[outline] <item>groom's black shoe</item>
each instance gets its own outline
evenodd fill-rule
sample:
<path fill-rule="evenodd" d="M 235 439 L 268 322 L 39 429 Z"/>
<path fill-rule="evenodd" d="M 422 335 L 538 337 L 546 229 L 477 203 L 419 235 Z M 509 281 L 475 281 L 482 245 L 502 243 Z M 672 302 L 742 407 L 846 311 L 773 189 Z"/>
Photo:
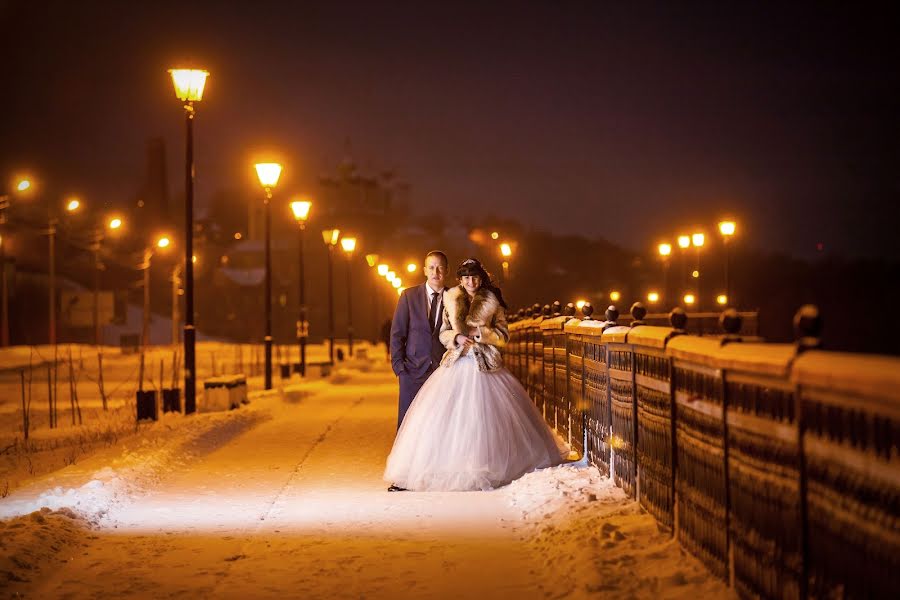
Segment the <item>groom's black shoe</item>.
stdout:
<path fill-rule="evenodd" d="M 394 484 L 391 484 L 386 490 L 390 492 L 394 492 L 409 491 L 405 488 L 403 488 Z"/>

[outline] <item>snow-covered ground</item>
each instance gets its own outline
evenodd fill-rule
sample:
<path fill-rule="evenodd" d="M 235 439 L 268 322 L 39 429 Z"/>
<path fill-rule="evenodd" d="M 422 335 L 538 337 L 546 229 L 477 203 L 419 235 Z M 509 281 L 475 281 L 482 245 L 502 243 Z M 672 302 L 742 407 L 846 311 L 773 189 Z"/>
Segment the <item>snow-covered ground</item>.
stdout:
<path fill-rule="evenodd" d="M 503 598 L 621 597 L 704 598 L 731 597 L 731 592 L 688 555 L 643 510 L 594 469 L 564 466 L 530 474 L 506 487 L 490 492 L 452 493 L 388 493 L 380 475 L 395 432 L 397 385 L 381 352 L 374 360 L 357 361 L 327 377 L 301 382 L 296 376 L 277 391 L 262 393 L 259 378 L 251 379 L 251 403 L 234 412 L 167 416 L 79 459 L 61 470 L 27 479 L 0 502 L 0 590 L 10 597 L 104 597 Z"/>

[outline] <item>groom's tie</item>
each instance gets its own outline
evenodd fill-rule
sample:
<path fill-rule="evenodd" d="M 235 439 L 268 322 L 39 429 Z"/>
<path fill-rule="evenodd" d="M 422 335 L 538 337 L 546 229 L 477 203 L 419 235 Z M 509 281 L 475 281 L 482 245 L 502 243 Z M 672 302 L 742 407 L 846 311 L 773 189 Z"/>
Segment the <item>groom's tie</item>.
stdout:
<path fill-rule="evenodd" d="M 431 322 L 431 333 L 434 333 L 436 329 L 436 323 L 437 321 L 436 316 L 438 301 L 440 294 L 437 292 L 431 291 L 431 301 L 429 313 L 429 317 Z"/>

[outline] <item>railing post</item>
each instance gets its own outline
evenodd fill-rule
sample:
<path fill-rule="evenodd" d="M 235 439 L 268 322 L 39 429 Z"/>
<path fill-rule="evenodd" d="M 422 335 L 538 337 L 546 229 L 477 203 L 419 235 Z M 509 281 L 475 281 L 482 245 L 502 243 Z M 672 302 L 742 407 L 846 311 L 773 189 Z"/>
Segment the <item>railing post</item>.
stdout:
<path fill-rule="evenodd" d="M 801 558 L 800 598 L 804 599 L 809 597 L 809 561 L 810 557 L 809 534 L 808 505 L 808 486 L 807 467 L 804 440 L 806 429 L 806 417 L 803 410 L 802 393 L 800 383 L 794 383 L 795 412 L 798 426 L 798 440 L 799 484 L 800 504 Z M 796 312 L 794 319 L 794 326 L 798 355 L 806 350 L 819 348 L 821 344 L 821 335 L 823 324 L 818 308 L 812 305 L 805 305 Z"/>

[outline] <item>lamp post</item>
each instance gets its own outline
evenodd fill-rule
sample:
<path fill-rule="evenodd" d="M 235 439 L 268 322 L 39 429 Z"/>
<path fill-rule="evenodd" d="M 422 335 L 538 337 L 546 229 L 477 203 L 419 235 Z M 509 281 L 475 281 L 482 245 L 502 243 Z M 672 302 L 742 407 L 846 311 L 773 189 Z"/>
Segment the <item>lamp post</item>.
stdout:
<path fill-rule="evenodd" d="M 305 229 L 312 203 L 305 198 L 292 201 L 291 206 L 294 217 L 298 224 L 298 271 L 299 291 L 298 300 L 299 310 L 296 334 L 298 339 L 299 347 L 299 365 L 301 377 L 305 377 L 306 367 L 306 346 L 308 334 L 307 308 L 305 298 L 305 268 L 304 259 Z"/>
<path fill-rule="evenodd" d="M 153 246 L 145 248 L 141 267 L 143 271 L 143 305 L 141 342 L 142 350 L 146 348 L 148 341 L 150 317 L 150 273 L 151 261 L 154 254 Z M 155 247 L 161 250 L 165 250 L 171 246 L 171 239 L 167 236 L 161 236 L 155 243 Z"/>
<path fill-rule="evenodd" d="M 48 220 L 48 258 L 49 265 L 48 270 L 49 278 L 48 311 L 49 345 L 55 345 L 57 341 L 56 302 L 56 280 L 55 241 L 59 219 L 51 213 Z M 81 205 L 80 201 L 76 198 L 69 198 L 65 204 L 65 210 L 69 213 L 75 213 L 80 209 Z"/>
<path fill-rule="evenodd" d="M 271 230 L 270 201 L 272 197 L 272 189 L 277 185 L 282 169 L 282 165 L 278 163 L 257 163 L 255 167 L 258 178 L 265 191 L 265 300 L 265 336 L 264 340 L 265 348 L 265 390 L 272 389 L 272 342 L 271 261 Z"/>
<path fill-rule="evenodd" d="M 93 294 L 93 324 L 95 336 L 95 345 L 100 346 L 102 341 L 102 334 L 99 316 L 99 294 L 101 274 L 103 266 L 100 254 L 102 241 L 105 239 L 105 230 L 116 231 L 122 228 L 123 223 L 122 219 L 118 217 L 111 217 L 104 227 L 97 227 L 94 231 L 94 235 L 91 241 L 91 249 L 93 253 L 94 261 Z"/>
<path fill-rule="evenodd" d="M 185 215 L 184 248 L 185 309 L 183 342 L 184 346 L 184 386 L 185 414 L 190 414 L 196 411 L 195 360 L 195 344 L 193 272 L 192 258 L 193 254 L 193 188 L 194 176 L 193 153 L 193 121 L 195 114 L 194 103 L 202 100 L 203 93 L 208 75 L 208 71 L 195 69 L 169 69 L 177 98 L 182 101 L 185 114 L 186 140 L 185 161 Z"/>
<path fill-rule="evenodd" d="M 333 254 L 334 248 L 338 242 L 340 234 L 340 229 L 326 229 L 322 231 L 323 240 L 328 250 L 328 261 L 327 265 L 328 281 L 328 320 L 329 342 L 329 362 L 333 364 L 334 360 L 334 343 L 335 339 L 334 328 L 333 275 Z"/>
<path fill-rule="evenodd" d="M 2 313 L 2 320 L 0 320 L 0 346 L 5 347 L 10 344 L 9 333 L 8 292 L 8 287 L 6 269 L 5 247 L 8 243 L 3 241 L 2 235 L 0 235 L 0 313 Z M 0 197 L 0 227 L 6 223 L 6 211 L 10 206 L 10 194 L 2 194 Z M 25 193 L 33 186 L 29 178 L 19 178 L 15 185 L 15 193 Z M 2 229 L 0 229 L 0 234 L 2 234 Z"/>
<path fill-rule="evenodd" d="M 512 249 L 509 243 L 504 242 L 500 244 L 500 248 L 501 256 L 503 257 L 502 266 L 504 283 L 507 282 L 510 276 L 510 266 L 509 262 L 512 254 Z"/>
<path fill-rule="evenodd" d="M 677 238 L 677 242 L 678 246 L 681 250 L 680 257 L 681 261 L 682 279 L 681 286 L 686 288 L 688 283 L 687 274 L 687 260 L 686 253 L 691 244 L 691 237 L 687 235 L 679 235 Z"/>
<path fill-rule="evenodd" d="M 150 311 L 150 275 L 151 261 L 154 254 L 154 246 L 158 249 L 165 250 L 171 246 L 171 239 L 167 236 L 160 236 L 153 246 L 149 246 L 144 249 L 141 267 L 143 271 L 143 299 L 142 322 L 140 367 L 139 376 L 139 390 L 143 391 L 143 379 L 145 355 L 149 337 Z"/>
<path fill-rule="evenodd" d="M 701 266 L 700 262 L 701 258 L 701 249 L 705 243 L 705 235 L 702 233 L 694 233 L 691 238 L 692 243 L 696 250 L 696 269 L 693 274 L 696 281 L 696 288 L 697 308 L 698 312 L 702 310 L 703 301 L 702 300 L 701 273 Z"/>
<path fill-rule="evenodd" d="M 729 275 L 729 253 L 728 248 L 730 238 L 736 233 L 736 224 L 732 221 L 723 221 L 718 224 L 719 230 L 723 238 L 724 264 L 725 293 L 726 303 L 731 297 Z"/>
<path fill-rule="evenodd" d="M 348 356 L 353 357 L 353 337 L 352 314 L 352 259 L 353 253 L 356 247 L 356 238 L 352 237 L 344 237 L 341 241 L 341 245 L 347 259 L 347 287 L 348 309 Z"/>
<path fill-rule="evenodd" d="M 172 346 L 178 345 L 179 339 L 179 324 L 180 318 L 178 309 L 179 307 L 178 293 L 179 287 L 182 283 L 182 264 L 176 263 L 173 268 L 171 280 L 172 282 L 171 315 L 171 326 Z"/>
<path fill-rule="evenodd" d="M 660 243 L 658 246 L 658 252 L 662 262 L 663 272 L 663 285 L 662 289 L 664 302 L 669 298 L 668 281 L 669 258 L 672 251 L 672 246 L 668 243 Z"/>
<path fill-rule="evenodd" d="M 370 280 L 372 284 L 373 316 L 373 327 L 374 335 L 372 339 L 373 346 L 377 344 L 380 332 L 378 318 L 380 313 L 379 306 L 379 295 L 375 279 L 370 276 Z M 375 269 L 378 262 L 379 255 L 372 253 L 365 255 L 367 263 L 370 268 Z"/>

